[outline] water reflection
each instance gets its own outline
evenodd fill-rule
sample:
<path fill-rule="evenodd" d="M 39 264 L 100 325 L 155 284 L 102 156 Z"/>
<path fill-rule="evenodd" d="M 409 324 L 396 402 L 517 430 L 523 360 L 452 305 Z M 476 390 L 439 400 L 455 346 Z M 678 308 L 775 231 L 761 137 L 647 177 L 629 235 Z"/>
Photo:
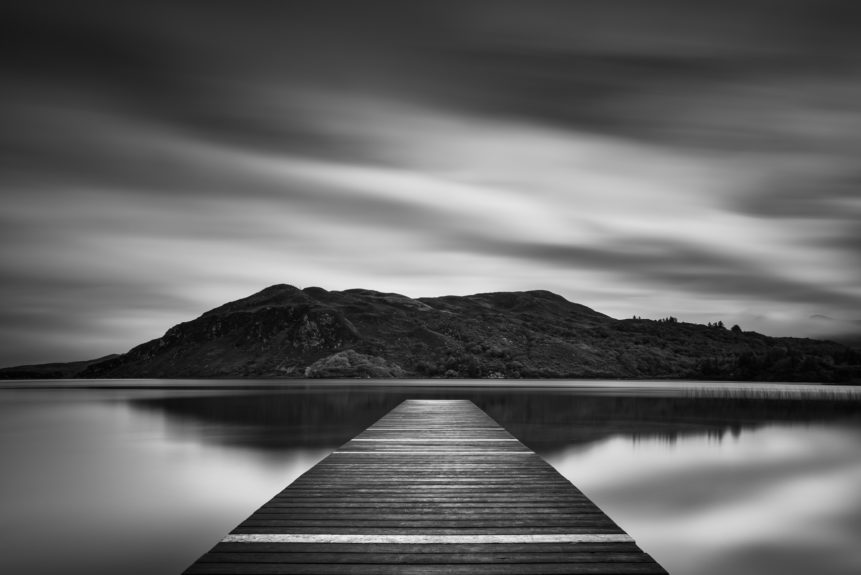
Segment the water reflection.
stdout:
<path fill-rule="evenodd" d="M 572 445 L 595 442 L 612 436 L 623 435 L 634 440 L 657 439 L 672 445 L 682 437 L 703 436 L 718 441 L 727 437 L 736 438 L 744 431 L 772 423 L 809 423 L 861 418 L 861 401 L 848 401 L 827 396 L 819 399 L 800 399 L 777 392 L 770 396 L 759 390 L 725 390 L 717 396 L 669 388 L 647 389 L 638 395 L 633 388 L 605 390 L 602 396 L 593 388 L 547 388 L 539 390 L 521 388 L 491 389 L 484 387 L 354 387 L 341 385 L 316 388 L 201 393 L 197 395 L 164 395 L 132 401 L 134 408 L 165 414 L 178 432 L 185 423 L 195 421 L 194 430 L 203 422 L 234 427 L 233 432 L 224 436 L 210 435 L 207 440 L 233 442 L 258 449 L 276 450 L 298 446 L 335 446 L 355 435 L 406 398 L 469 398 L 532 448 L 545 455 Z"/>
<path fill-rule="evenodd" d="M 5 391 L 0 394 L 0 457 L 3 463 L 0 481 L 0 573 L 44 575 L 63 573 L 166 575 L 178 573 L 273 494 L 325 456 L 329 449 L 300 447 L 278 454 L 255 449 L 231 449 L 222 439 L 235 432 L 230 425 L 182 423 L 185 433 L 176 434 L 176 417 L 135 407 L 137 402 L 152 399 L 152 391 Z"/>
<path fill-rule="evenodd" d="M 661 440 L 644 440 L 633 443 L 619 436 L 582 448 L 569 448 L 546 458 L 631 533 L 635 534 L 640 544 L 673 573 L 798 574 L 817 573 L 844 574 L 861 572 L 861 549 L 857 545 L 861 531 L 861 426 L 847 424 L 813 424 L 801 426 L 767 425 L 719 443 L 706 437 L 687 437 L 668 448 Z"/>
<path fill-rule="evenodd" d="M 414 387 L 407 389 L 377 388 L 343 388 L 334 385 L 325 389 L 245 395 L 240 401 L 222 395 L 205 399 L 165 398 L 136 402 L 136 408 L 163 411 L 170 419 L 211 421 L 241 426 L 249 432 L 234 438 L 263 449 L 286 448 L 295 441 L 322 445 L 328 440 L 349 438 L 406 398 L 469 398 L 543 456 L 605 509 L 673 574 L 803 574 L 815 570 L 822 575 L 861 572 L 861 553 L 855 543 L 861 536 L 861 498 L 856 487 L 861 484 L 861 403 L 822 393 L 818 399 L 801 399 L 797 390 L 782 391 L 745 388 L 714 390 L 653 388 L 640 391 L 624 386 L 608 390 L 584 389 L 511 389 Z M 277 442 L 269 433 L 279 429 Z"/>
<path fill-rule="evenodd" d="M 279 489 L 406 398 L 469 398 L 547 459 L 588 494 L 675 574 L 760 573 L 816 573 L 827 575 L 861 572 L 861 553 L 856 548 L 861 529 L 861 400 L 846 400 L 848 391 L 815 395 L 815 391 L 744 386 L 703 389 L 699 384 L 633 385 L 628 382 L 533 388 L 441 385 L 373 386 L 336 383 L 285 388 L 225 389 L 222 382 L 207 382 L 193 389 L 156 389 L 147 382 L 134 389 L 0 390 L 0 455 L 5 466 L 0 478 L 0 573 L 52 573 L 71 570 L 92 573 L 177 573 Z M 52 554 L 35 552 L 50 540 Z"/>

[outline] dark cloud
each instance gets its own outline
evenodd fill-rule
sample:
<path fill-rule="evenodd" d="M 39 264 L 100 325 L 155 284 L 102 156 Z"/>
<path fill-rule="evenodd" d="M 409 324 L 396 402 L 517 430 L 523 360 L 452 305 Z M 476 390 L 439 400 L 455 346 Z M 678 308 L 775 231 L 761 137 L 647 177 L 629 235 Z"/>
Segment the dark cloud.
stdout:
<path fill-rule="evenodd" d="M 591 245 L 579 245 L 491 240 L 473 237 L 465 238 L 459 246 L 452 245 L 453 249 L 473 250 L 496 257 L 515 258 L 534 264 L 541 262 L 562 269 L 611 271 L 636 285 L 705 296 L 742 297 L 751 302 L 776 301 L 802 303 L 825 307 L 837 305 L 852 308 L 861 305 L 861 296 L 848 294 L 821 284 L 813 278 L 807 283 L 763 268 L 760 262 L 677 241 L 632 236 L 615 238 L 607 244 Z"/>
<path fill-rule="evenodd" d="M 302 110 L 274 108 L 264 93 L 279 93 L 283 99 L 303 88 L 369 93 L 414 100 L 479 114 L 518 117 L 679 145 L 722 147 L 774 145 L 773 129 L 756 121 L 763 108 L 806 93 L 786 80 L 816 82 L 857 72 L 861 45 L 856 34 L 860 11 L 845 2 L 786 1 L 700 3 L 678 2 L 543 2 L 540 9 L 517 2 L 444 2 L 408 6 L 398 2 L 262 2 L 250 10 L 235 2 L 183 3 L 19 4 L 6 19 L 4 34 L 10 83 L 21 86 L 17 98 L 42 98 L 68 105 L 68 99 L 96 108 L 114 108 L 206 138 L 244 146 L 342 156 L 360 154 L 363 146 L 315 133 L 303 123 Z M 735 91 L 752 87 L 757 94 Z"/>
<path fill-rule="evenodd" d="M 133 343 L 157 330 L 142 317 L 159 315 L 166 324 L 259 288 L 261 282 L 301 283 L 291 273 L 327 287 L 415 288 L 417 296 L 452 290 L 533 287 L 535 273 L 562 284 L 578 270 L 587 270 L 590 294 L 603 290 L 599 277 L 617 277 L 649 303 L 657 291 L 682 300 L 729 298 L 734 306 L 783 305 L 804 317 L 821 312 L 838 318 L 856 307 L 859 218 L 857 157 L 861 149 L 861 7 L 840 0 L 586 1 L 446 0 L 416 4 L 398 0 L 258 2 L 57 2 L 33 0 L 0 7 L 0 193 L 6 207 L 0 219 L 4 345 L 0 363 L 36 359 L 39 332 L 56 348 L 97 356 L 111 340 Z M 96 334 L 74 348 L 62 348 L 79 331 Z"/>
<path fill-rule="evenodd" d="M 861 222 L 861 174 L 855 166 L 840 167 L 832 167 L 826 171 L 818 170 L 813 173 L 793 173 L 792 168 L 777 171 L 765 187 L 755 190 L 737 201 L 734 207 L 740 211 L 757 217 L 795 219 L 816 219 L 820 220 Z"/>
<path fill-rule="evenodd" d="M 709 90 L 719 85 L 769 81 L 769 77 L 806 74 L 855 64 L 857 11 L 840 2 L 746 2 L 697 5 L 674 2 L 652 2 L 646 7 L 637 2 L 543 3 L 540 11 L 520 3 L 454 2 L 409 7 L 397 2 L 325 2 L 257 3 L 252 11 L 236 3 L 125 3 L 22 5 L 9 16 L 4 34 L 11 73 L 33 83 L 35 89 L 84 92 L 96 100 L 206 135 L 251 145 L 284 146 L 294 142 L 314 144 L 312 135 L 275 124 L 253 88 L 275 86 L 288 90 L 307 85 L 425 99 L 485 114 L 519 115 L 619 133 L 682 137 L 688 144 L 698 136 L 674 119 L 678 107 L 695 104 Z M 705 117 L 704 132 L 718 132 Z M 644 110 L 642 98 L 655 100 Z"/>

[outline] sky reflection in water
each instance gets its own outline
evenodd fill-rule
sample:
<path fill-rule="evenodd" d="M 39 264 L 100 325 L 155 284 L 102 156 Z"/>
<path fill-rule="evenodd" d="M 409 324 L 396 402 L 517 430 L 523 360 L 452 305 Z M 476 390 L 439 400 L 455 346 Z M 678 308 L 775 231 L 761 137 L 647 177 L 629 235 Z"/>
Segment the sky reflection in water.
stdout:
<path fill-rule="evenodd" d="M 549 462 L 584 491 L 672 573 L 733 574 L 861 573 L 861 549 L 857 545 L 861 531 L 861 431 L 857 425 L 835 424 L 798 425 L 777 424 L 743 432 L 722 440 L 697 435 L 677 441 L 653 438 L 632 442 L 629 437 L 613 437 L 585 447 L 570 447 L 546 457 Z"/>
<path fill-rule="evenodd" d="M 240 391 L 218 390 L 0 390 L 0 451 L 5 467 L 0 479 L 0 572 L 49 573 L 72 566 L 77 573 L 177 573 L 250 513 L 314 463 L 407 397 L 469 397 L 563 472 L 674 574 L 852 573 L 861 571 L 861 494 L 861 401 L 774 400 L 737 391 L 713 399 L 671 390 L 609 389 L 604 396 L 596 391 L 420 387 L 404 388 L 346 387 L 342 385 L 315 389 Z M 35 553 L 49 540 L 52 553 Z"/>
<path fill-rule="evenodd" d="M 328 449 L 296 447 L 278 455 L 265 450 L 228 447 L 221 440 L 243 430 L 215 423 L 174 421 L 162 414 L 133 407 L 139 392 L 99 392 L 83 391 L 3 392 L 0 396 L 0 451 L 5 467 L 0 478 L 0 572 L 22 574 L 86 573 L 169 574 L 178 573 L 225 534 L 230 528 L 324 456 Z"/>

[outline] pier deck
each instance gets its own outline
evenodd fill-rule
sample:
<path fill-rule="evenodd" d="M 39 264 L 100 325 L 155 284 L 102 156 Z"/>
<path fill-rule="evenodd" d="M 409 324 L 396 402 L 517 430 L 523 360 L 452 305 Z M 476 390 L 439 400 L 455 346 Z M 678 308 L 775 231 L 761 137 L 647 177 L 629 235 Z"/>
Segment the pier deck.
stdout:
<path fill-rule="evenodd" d="M 667 573 L 661 566 L 636 546 L 635 541 L 565 478 L 468 400 L 407 400 L 315 466 L 245 520 L 211 550 L 187 569 L 186 574 L 392 574 L 529 574 L 598 573 L 602 574 Z"/>

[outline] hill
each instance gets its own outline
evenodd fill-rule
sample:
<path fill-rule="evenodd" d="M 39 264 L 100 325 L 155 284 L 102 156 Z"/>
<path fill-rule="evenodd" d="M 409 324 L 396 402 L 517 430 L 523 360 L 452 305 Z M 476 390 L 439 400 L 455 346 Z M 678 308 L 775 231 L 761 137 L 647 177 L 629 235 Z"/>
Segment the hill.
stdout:
<path fill-rule="evenodd" d="M 96 359 L 72 362 L 58 362 L 43 364 L 15 366 L 15 367 L 0 368 L 0 379 L 59 379 L 75 377 L 90 365 L 108 360 L 119 356 L 116 353 Z"/>
<path fill-rule="evenodd" d="M 658 321 L 639 319 L 617 320 L 547 291 L 509 292 L 413 299 L 397 294 L 355 289 L 338 292 L 315 288 L 300 289 L 282 284 L 208 311 L 196 319 L 171 328 L 161 337 L 133 348 L 128 353 L 84 366 L 73 376 L 85 378 L 288 377 L 637 378 L 670 378 L 845 382 L 861 382 L 861 353 L 835 342 L 793 338 L 772 338 L 753 332 L 677 322 L 673 317 Z"/>

